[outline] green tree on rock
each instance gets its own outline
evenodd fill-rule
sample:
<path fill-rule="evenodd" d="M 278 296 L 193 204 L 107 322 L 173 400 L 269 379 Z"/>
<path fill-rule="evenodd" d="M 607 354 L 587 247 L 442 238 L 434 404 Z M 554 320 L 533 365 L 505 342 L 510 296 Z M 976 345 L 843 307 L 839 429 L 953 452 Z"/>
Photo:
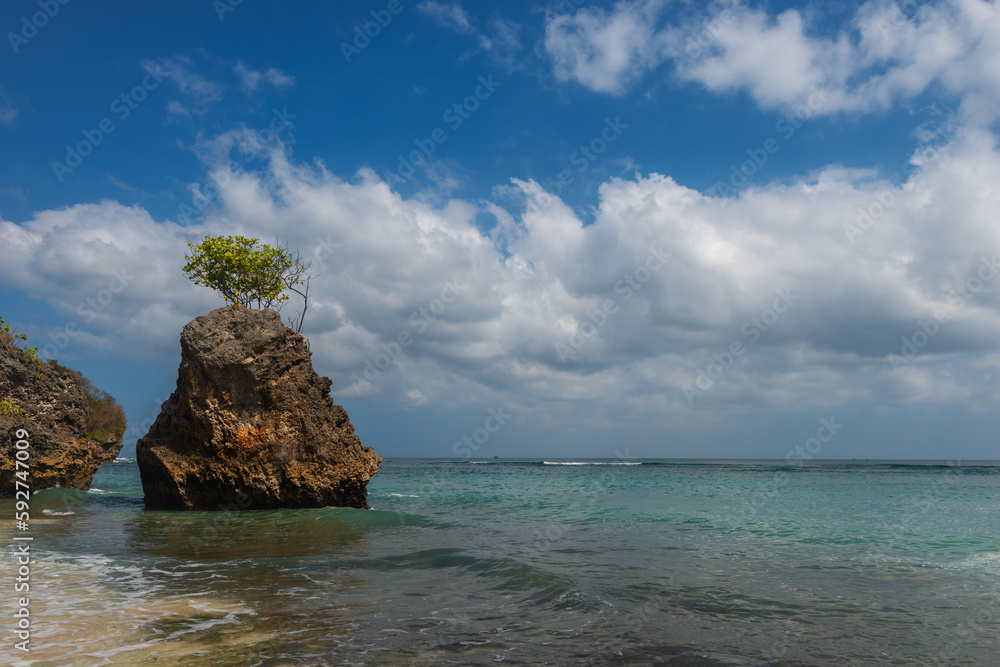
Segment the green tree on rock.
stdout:
<path fill-rule="evenodd" d="M 185 257 L 187 263 L 183 268 L 184 273 L 196 284 L 211 287 L 220 293 L 227 303 L 243 307 L 272 308 L 280 309 L 280 305 L 289 298 L 283 293 L 287 288 L 303 297 L 303 309 L 291 322 L 300 332 L 308 304 L 309 283 L 311 279 L 307 272 L 311 263 L 302 261 L 300 252 L 290 252 L 286 246 L 262 244 L 259 240 L 241 236 L 207 237 L 198 246 L 188 243 L 193 252 Z"/>

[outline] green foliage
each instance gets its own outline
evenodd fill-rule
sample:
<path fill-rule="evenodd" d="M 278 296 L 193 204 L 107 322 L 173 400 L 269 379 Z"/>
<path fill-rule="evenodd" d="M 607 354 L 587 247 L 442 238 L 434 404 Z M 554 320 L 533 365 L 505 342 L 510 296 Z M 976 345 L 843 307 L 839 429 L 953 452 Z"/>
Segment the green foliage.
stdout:
<path fill-rule="evenodd" d="M 309 284 L 311 277 L 307 272 L 312 262 L 303 262 L 299 251 L 291 252 L 284 246 L 270 246 L 257 240 L 241 236 L 212 237 L 207 235 L 200 245 L 188 244 L 193 253 L 185 256 L 187 263 L 182 270 L 195 284 L 208 286 L 219 292 L 227 303 L 250 308 L 254 303 L 259 308 L 278 306 L 288 298 L 283 291 L 287 288 L 303 297 L 303 308 L 292 322 L 300 332 L 308 304 Z"/>
<path fill-rule="evenodd" d="M 17 416 L 25 417 L 27 413 L 15 403 L 6 398 L 1 400 L 0 401 L 0 414 L 5 414 L 12 413 Z"/>
<path fill-rule="evenodd" d="M 10 324 L 5 322 L 0 315 L 0 343 L 5 344 L 10 344 L 17 347 L 17 341 L 27 341 L 27 336 L 22 333 L 17 333 L 16 329 Z M 28 361 L 36 364 L 38 372 L 33 376 L 37 381 L 42 379 L 41 371 L 43 367 L 43 363 L 38 352 L 38 346 L 28 346 L 30 347 L 19 348 Z"/>
<path fill-rule="evenodd" d="M 81 386 L 87 394 L 88 404 L 88 423 L 86 429 L 86 435 L 90 439 L 105 443 L 114 437 L 123 435 L 126 431 L 127 423 L 124 410 L 113 396 L 97 388 L 87 379 L 81 376 Z"/>
<path fill-rule="evenodd" d="M 5 322 L 1 315 L 0 317 L 0 344 L 16 346 L 16 341 L 27 341 L 27 336 L 22 333 L 17 333 L 16 329 L 9 323 Z M 26 417 L 26 411 L 18 406 L 18 404 L 4 397 L 0 402 L 0 414 L 12 414 L 22 417 Z M 36 356 L 37 356 L 37 348 L 34 348 Z"/>
<path fill-rule="evenodd" d="M 43 368 L 43 363 L 38 352 L 37 345 L 23 348 L 23 352 L 28 361 L 36 364 L 38 372 L 34 376 L 34 380 L 41 380 L 42 378 L 41 372 Z"/>
<path fill-rule="evenodd" d="M 195 284 L 208 286 L 219 292 L 228 303 L 249 307 L 254 303 L 262 309 L 285 301 L 288 297 L 283 294 L 285 286 L 284 276 L 293 267 L 293 258 L 286 249 L 273 247 L 243 236 L 214 237 L 206 236 L 203 242 L 197 246 L 188 244 L 193 250 L 192 255 L 184 257 L 189 261 L 182 269 Z"/>
<path fill-rule="evenodd" d="M 16 332 L 16 328 L 12 327 L 10 323 L 5 322 L 2 316 L 0 316 L 0 342 L 7 344 L 16 344 L 15 341 L 19 340 L 26 341 L 27 337 L 25 334 Z"/>

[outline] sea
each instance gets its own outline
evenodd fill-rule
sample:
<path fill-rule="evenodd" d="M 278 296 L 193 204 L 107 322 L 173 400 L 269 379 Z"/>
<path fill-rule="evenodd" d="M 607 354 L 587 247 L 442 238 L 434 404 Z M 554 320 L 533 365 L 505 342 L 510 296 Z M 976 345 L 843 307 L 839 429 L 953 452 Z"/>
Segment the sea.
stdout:
<path fill-rule="evenodd" d="M 31 497 L 29 530 L 15 530 L 15 500 L 0 500 L 0 541 L 6 554 L 0 567 L 5 612 L 0 615 L 0 664 L 41 666 L 112 665 L 662 665 L 679 666 L 926 665 L 1000 665 L 1000 461 L 848 461 L 648 460 L 621 456 L 612 460 L 570 459 L 507 460 L 386 459 L 369 485 L 370 510 L 336 508 L 266 511 L 171 512 L 145 510 L 136 461 L 122 460 L 101 467 L 89 492 L 56 488 Z M 30 536 L 30 653 L 16 648 L 15 585 L 17 537 Z"/>

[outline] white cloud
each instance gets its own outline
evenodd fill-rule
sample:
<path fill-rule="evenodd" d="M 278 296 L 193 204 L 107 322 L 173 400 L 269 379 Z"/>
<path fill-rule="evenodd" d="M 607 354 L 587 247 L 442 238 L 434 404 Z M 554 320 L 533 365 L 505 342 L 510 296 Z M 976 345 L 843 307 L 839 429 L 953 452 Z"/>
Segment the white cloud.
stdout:
<path fill-rule="evenodd" d="M 172 99 L 168 101 L 166 109 L 168 114 L 190 118 L 192 115 L 191 111 L 184 106 L 180 101 Z"/>
<path fill-rule="evenodd" d="M 295 77 L 286 74 L 279 69 L 272 67 L 262 71 L 253 70 L 248 67 L 241 61 L 237 61 L 234 70 L 240 78 L 242 86 L 245 92 L 252 93 L 256 91 L 262 81 L 277 88 L 290 87 L 295 84 Z"/>
<path fill-rule="evenodd" d="M 178 88 L 183 97 L 194 106 L 202 108 L 220 101 L 224 95 L 224 88 L 221 84 L 208 80 L 195 71 L 195 66 L 190 57 L 180 55 L 175 56 L 143 60 L 141 64 L 144 69 L 156 72 L 160 75 L 172 81 Z"/>
<path fill-rule="evenodd" d="M 199 228 L 182 228 L 170 222 L 155 221 L 143 208 L 123 206 L 112 200 L 35 213 L 34 219 L 21 225 L 0 220 L 1 257 L 0 278 L 5 285 L 21 290 L 29 296 L 47 302 L 67 319 L 89 333 L 75 338 L 70 354 L 79 354 L 78 345 L 100 350 L 109 349 L 113 341 L 128 340 L 122 356 L 127 357 L 141 339 L 147 351 L 137 353 L 140 358 L 156 351 L 173 350 L 179 329 L 197 310 L 212 306 L 211 295 L 189 283 L 180 272 L 187 241 L 197 241 L 203 233 Z M 172 314 L 167 327 L 142 315 L 149 310 Z M 42 336 L 41 346 L 53 342 Z"/>
<path fill-rule="evenodd" d="M 428 0 L 416 6 L 419 11 L 429 17 L 440 26 L 458 33 L 474 37 L 480 49 L 488 54 L 496 61 L 510 68 L 515 68 L 516 54 L 521 50 L 520 35 L 520 25 L 508 19 L 497 18 L 490 22 L 490 28 L 485 31 L 479 28 L 479 22 L 473 17 L 457 2 L 444 3 L 433 0 Z"/>
<path fill-rule="evenodd" d="M 718 92 L 744 91 L 765 108 L 787 109 L 796 107 L 818 87 L 832 97 L 821 113 L 878 111 L 912 99 L 936 85 L 961 102 L 964 122 L 984 124 L 995 121 L 1000 107 L 1000 5 L 982 0 L 943 0 L 935 3 L 899 5 L 889 0 L 871 0 L 860 7 L 847 26 L 820 26 L 821 14 L 788 9 L 776 15 L 735 2 L 718 2 L 701 13 L 658 29 L 665 4 L 648 0 L 620 1 L 611 11 L 584 8 L 571 15 L 550 16 L 547 20 L 545 46 L 553 60 L 556 79 L 573 80 L 596 92 L 620 94 L 644 74 L 670 60 L 676 77 Z"/>
<path fill-rule="evenodd" d="M 497 18 L 492 23 L 493 32 L 490 40 L 490 44 L 493 51 L 501 53 L 513 53 L 521 50 L 521 44 L 519 35 L 521 30 L 521 26 L 515 22 L 507 19 Z"/>
<path fill-rule="evenodd" d="M 468 14 L 458 3 L 443 3 L 430 0 L 417 5 L 418 10 L 431 18 L 440 25 L 465 34 L 474 34 L 476 31 Z"/>
<path fill-rule="evenodd" d="M 698 60 L 684 70 L 681 76 L 699 82 L 712 91 L 748 90 L 763 107 L 774 108 L 798 106 L 816 88 L 839 89 L 846 74 L 845 61 L 850 53 L 850 46 L 843 37 L 835 42 L 818 38 L 811 39 L 804 34 L 804 20 L 797 10 L 787 10 L 773 19 L 761 11 L 744 10 L 735 13 L 735 20 L 723 24 L 716 36 L 712 55 Z"/>
<path fill-rule="evenodd" d="M 634 2 L 619 2 L 612 11 L 596 8 L 583 8 L 574 13 L 550 16 L 545 27 L 545 49 L 553 60 L 555 77 L 562 81 L 576 80 L 586 87 L 598 92 L 617 94 L 624 92 L 628 84 L 659 63 L 661 59 L 655 40 L 655 26 L 657 18 L 665 3 L 660 0 L 639 0 Z"/>
<path fill-rule="evenodd" d="M 873 0 L 859 10 L 855 23 L 860 38 L 855 56 L 858 70 L 871 65 L 886 67 L 883 72 L 877 72 L 858 86 L 852 100 L 857 108 L 872 105 L 884 108 L 897 99 L 909 99 L 936 84 L 962 100 L 963 117 L 966 122 L 987 123 L 995 121 L 1000 103 L 1000 6 L 980 0 L 958 0 L 922 5 L 914 12 L 907 4 L 908 15 L 886 0 Z"/>
<path fill-rule="evenodd" d="M 279 145 L 271 148 L 267 172 L 230 171 L 221 145 L 206 153 L 219 161 L 213 168 L 225 186 L 203 225 L 183 227 L 111 201 L 40 212 L 22 226 L 0 221 L 0 280 L 79 320 L 78 306 L 101 291 L 120 267 L 135 276 L 108 307 L 84 327 L 96 337 L 91 346 L 148 352 L 151 346 L 168 359 L 184 322 L 222 303 L 209 289 L 192 286 L 180 272 L 187 243 L 207 234 L 244 233 L 269 241 L 278 235 L 316 261 L 306 329 L 319 371 L 333 377 L 335 395 L 354 394 L 351 379 L 407 333 L 413 341 L 361 393 L 385 397 L 403 407 L 500 403 L 521 413 L 581 424 L 625 420 L 638 413 L 669 421 L 693 414 L 683 391 L 738 341 L 746 350 L 694 403 L 694 415 L 766 408 L 785 410 L 848 405 L 888 406 L 915 403 L 989 404 L 999 397 L 991 376 L 1000 355 L 1000 277 L 990 279 L 958 309 L 953 292 L 1000 250 L 1000 230 L 994 222 L 1000 199 L 1000 155 L 993 135 L 972 130 L 961 133 L 896 188 L 869 173 L 832 167 L 791 183 L 746 190 L 737 198 L 710 198 L 657 174 L 605 182 L 593 224 L 584 225 L 571 209 L 530 180 L 499 187 L 494 202 L 443 201 L 439 204 L 401 197 L 368 170 L 345 182 L 319 166 L 293 163 Z M 949 319 L 900 371 L 892 370 L 886 356 L 942 311 Z M 850 242 L 847 232 L 859 219 L 859 208 L 875 215 Z M 497 217 L 497 226 L 485 233 L 475 223 L 484 211 Z M 772 322 L 769 309 L 781 304 L 779 291 L 794 304 Z M 562 361 L 556 343 L 572 348 L 574 339 L 584 343 Z"/>
<path fill-rule="evenodd" d="M 179 93 L 179 99 L 168 100 L 167 114 L 188 118 L 203 114 L 209 107 L 222 101 L 227 93 L 228 86 L 220 81 L 229 78 L 228 72 L 232 71 L 238 79 L 240 88 L 246 95 L 251 95 L 259 90 L 264 83 L 279 89 L 294 86 L 296 78 L 275 67 L 255 71 L 240 60 L 233 64 L 199 51 L 200 65 L 187 55 L 177 55 L 141 61 L 143 68 L 154 72 L 175 84 Z M 208 70 L 211 74 L 207 77 L 202 70 Z"/>

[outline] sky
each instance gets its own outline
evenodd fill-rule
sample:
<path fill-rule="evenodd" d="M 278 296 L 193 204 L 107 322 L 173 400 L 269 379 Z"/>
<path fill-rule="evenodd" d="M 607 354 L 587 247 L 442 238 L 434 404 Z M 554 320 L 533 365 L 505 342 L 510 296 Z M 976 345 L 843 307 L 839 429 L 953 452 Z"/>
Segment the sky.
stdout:
<path fill-rule="evenodd" d="M 333 379 L 332 398 L 348 410 L 359 437 L 383 456 L 999 460 L 1000 394 L 1000 4 L 978 0 L 808 3 L 766 2 L 380 0 L 347 3 L 192 0 L 152 3 L 9 0 L 0 11 L 0 312 L 49 357 L 82 372 L 124 404 L 130 423 L 123 455 L 130 455 L 176 384 L 180 330 L 194 317 L 226 304 L 218 294 L 183 275 L 184 255 L 207 235 L 245 235 L 302 251 L 314 275 L 304 328 L 316 371 Z M 302 305 L 291 298 L 281 312 L 288 322 Z"/>

